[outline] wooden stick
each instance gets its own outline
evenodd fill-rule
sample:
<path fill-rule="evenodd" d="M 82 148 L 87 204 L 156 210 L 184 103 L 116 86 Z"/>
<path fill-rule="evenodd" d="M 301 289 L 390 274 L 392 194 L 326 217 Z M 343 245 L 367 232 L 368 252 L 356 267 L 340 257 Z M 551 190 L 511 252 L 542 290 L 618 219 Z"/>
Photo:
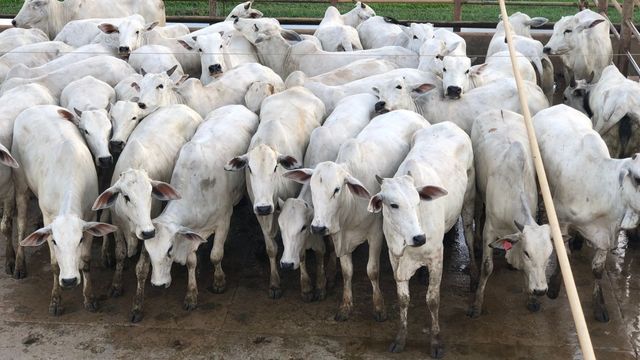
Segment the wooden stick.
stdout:
<path fill-rule="evenodd" d="M 552 233 L 553 241 L 567 294 L 584 360 L 596 360 L 590 337 L 569 262 L 552 198 L 545 170 L 542 161 L 539 147 L 533 126 L 522 77 L 518 70 L 517 65 L 511 30 L 504 0 L 500 0 L 500 8 L 513 70 L 518 90 L 520 103 L 528 135 L 533 158 L 548 218 Z"/>

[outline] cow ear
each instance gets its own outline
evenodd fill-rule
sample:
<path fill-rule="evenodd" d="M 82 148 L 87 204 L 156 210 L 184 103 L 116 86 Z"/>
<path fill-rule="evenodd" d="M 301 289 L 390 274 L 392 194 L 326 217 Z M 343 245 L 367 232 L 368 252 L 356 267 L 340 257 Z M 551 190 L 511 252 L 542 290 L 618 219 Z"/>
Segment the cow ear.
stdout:
<path fill-rule="evenodd" d="M 281 34 L 284 39 L 290 41 L 297 41 L 295 42 L 303 41 L 303 40 L 300 35 L 296 32 L 291 30 L 283 30 L 285 29 L 281 30 Z"/>
<path fill-rule="evenodd" d="M 169 77 L 173 75 L 173 74 L 177 68 L 178 65 L 174 65 L 174 66 L 167 70 L 166 69 L 166 73 Z"/>
<path fill-rule="evenodd" d="M 379 185 L 382 185 L 384 180 L 383 178 L 376 174 L 375 177 L 375 178 Z"/>
<path fill-rule="evenodd" d="M 460 42 L 455 42 L 453 43 L 448 45 L 442 54 L 444 56 L 446 56 L 452 53 L 460 46 Z"/>
<path fill-rule="evenodd" d="M 118 230 L 116 226 L 110 224 L 99 222 L 86 222 L 83 227 L 83 231 L 93 236 L 98 237 L 103 237 L 109 234 Z"/>
<path fill-rule="evenodd" d="M 251 8 L 251 1 L 249 1 L 245 3 L 244 8 L 246 10 L 247 10 Z"/>
<path fill-rule="evenodd" d="M 485 70 L 488 65 L 489 64 L 485 63 L 480 65 L 479 65 L 472 68 L 469 75 L 472 76 L 478 76 L 483 74 L 481 73 Z"/>
<path fill-rule="evenodd" d="M 370 193 L 362 183 L 354 177 L 350 175 L 345 178 L 345 182 L 346 184 L 349 188 L 352 193 L 360 197 L 366 198 L 370 198 L 371 197 Z"/>
<path fill-rule="evenodd" d="M 548 19 L 544 17 L 535 17 L 525 23 L 525 25 L 527 25 L 531 27 L 539 27 L 547 23 L 548 21 Z"/>
<path fill-rule="evenodd" d="M 285 202 L 282 198 L 278 197 L 277 202 L 277 210 L 280 211 L 282 210 L 285 204 Z"/>
<path fill-rule="evenodd" d="M 177 200 L 182 198 L 176 189 L 169 184 L 164 182 L 160 181 L 151 180 L 150 182 L 152 187 L 152 197 L 153 197 L 161 201 Z"/>
<path fill-rule="evenodd" d="M 248 157 L 246 154 L 234 158 L 229 161 L 224 167 L 225 170 L 230 171 L 238 171 L 244 169 L 248 164 Z"/>
<path fill-rule="evenodd" d="M 189 76 L 188 74 L 183 74 L 174 84 L 175 86 L 179 86 L 190 77 Z"/>
<path fill-rule="evenodd" d="M 435 85 L 424 83 L 426 84 L 422 84 L 412 90 L 415 93 L 419 94 L 423 94 L 435 88 Z"/>
<path fill-rule="evenodd" d="M 380 192 L 372 197 L 371 198 L 369 202 L 367 210 L 372 213 L 379 213 L 382 209 L 382 204 L 383 198 Z"/>
<path fill-rule="evenodd" d="M 74 122 L 75 118 L 75 117 L 72 113 L 65 109 L 59 109 L 57 112 L 62 118 L 69 121 Z"/>
<path fill-rule="evenodd" d="M 301 165 L 296 158 L 293 157 L 288 155 L 279 155 L 277 160 L 279 164 L 283 167 L 288 170 L 298 169 Z"/>
<path fill-rule="evenodd" d="M 519 232 L 523 232 L 524 229 L 524 225 L 523 225 L 517 221 L 515 220 L 514 219 L 514 224 L 518 230 Z"/>
<path fill-rule="evenodd" d="M 513 234 L 501 238 L 490 243 L 489 246 L 492 248 L 497 249 L 501 249 L 506 251 L 510 250 L 513 246 L 515 244 L 520 240 L 520 235 L 518 234 Z"/>
<path fill-rule="evenodd" d="M 159 23 L 158 21 L 155 21 L 146 25 L 145 26 L 145 30 L 148 31 L 149 31 L 156 27 Z"/>
<path fill-rule="evenodd" d="M 148 73 L 144 70 L 144 68 L 141 67 L 140 72 L 142 76 L 144 76 Z"/>
<path fill-rule="evenodd" d="M 436 186 L 431 186 L 427 186 L 419 187 L 416 189 L 419 195 L 422 200 L 430 201 L 439 198 L 448 194 L 448 192 L 443 188 Z"/>
<path fill-rule="evenodd" d="M 13 168 L 17 168 L 20 166 L 10 153 L 9 151 L 4 145 L 0 144 L 0 164 Z"/>
<path fill-rule="evenodd" d="M 82 116 L 82 111 L 74 107 L 74 109 L 73 109 L 77 116 L 80 117 Z"/>
<path fill-rule="evenodd" d="M 46 226 L 34 232 L 21 241 L 20 242 L 20 246 L 26 246 L 36 247 L 42 245 L 47 239 L 51 234 L 51 230 L 50 226 Z"/>
<path fill-rule="evenodd" d="M 192 46 L 185 41 L 183 40 L 177 40 L 180 45 L 181 45 L 186 49 L 190 51 L 194 49 Z"/>
<path fill-rule="evenodd" d="M 132 82 L 131 85 L 131 87 L 135 89 L 135 90 L 139 92 L 140 91 L 140 87 L 138 83 L 137 85 L 137 82 Z"/>
<path fill-rule="evenodd" d="M 208 241 L 202 237 L 191 229 L 185 227 L 181 227 L 177 232 L 176 234 L 185 240 L 192 241 L 196 242 L 198 245 L 202 243 L 206 243 Z"/>
<path fill-rule="evenodd" d="M 298 169 L 284 172 L 283 175 L 284 177 L 299 183 L 304 184 L 308 183 L 310 179 L 313 174 L 313 170 L 311 169 L 306 168 L 304 169 Z"/>
<path fill-rule="evenodd" d="M 108 23 L 104 23 L 97 26 L 103 32 L 107 34 L 118 33 L 119 33 L 119 31 L 118 27 Z"/>
<path fill-rule="evenodd" d="M 581 31 L 592 28 L 606 20 L 602 19 L 594 19 L 596 20 L 591 20 L 584 22 L 580 23 L 577 27 L 576 25 L 575 31 Z"/>
<path fill-rule="evenodd" d="M 120 192 L 120 190 L 116 187 L 112 187 L 107 189 L 101 194 L 98 197 L 95 201 L 92 207 L 92 210 L 95 211 L 107 208 L 113 206 Z"/>
<path fill-rule="evenodd" d="M 372 91 L 377 95 L 381 94 L 380 93 L 380 92 L 379 88 L 378 88 L 374 86 L 374 87 L 371 88 Z"/>

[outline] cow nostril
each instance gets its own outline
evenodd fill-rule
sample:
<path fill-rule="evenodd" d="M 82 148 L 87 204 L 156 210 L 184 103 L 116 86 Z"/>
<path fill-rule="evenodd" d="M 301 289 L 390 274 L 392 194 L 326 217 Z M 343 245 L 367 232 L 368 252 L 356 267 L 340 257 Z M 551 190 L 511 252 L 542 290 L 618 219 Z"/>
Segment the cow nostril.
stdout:
<path fill-rule="evenodd" d="M 292 263 L 281 262 L 280 265 L 281 269 L 286 271 L 293 270 L 294 264 Z"/>
<path fill-rule="evenodd" d="M 420 234 L 413 237 L 413 246 L 421 246 L 425 244 L 426 242 L 426 237 L 424 234 Z"/>
<path fill-rule="evenodd" d="M 384 108 L 386 104 L 386 102 L 382 101 L 380 101 L 375 104 L 375 111 L 379 111 L 383 109 L 384 109 Z"/>
<path fill-rule="evenodd" d="M 11 21 L 11 24 L 15 27 L 17 27 L 17 23 L 15 19 Z"/>
<path fill-rule="evenodd" d="M 552 53 L 551 52 L 551 49 L 548 47 L 544 47 L 543 49 L 543 53 L 548 54 Z"/>
<path fill-rule="evenodd" d="M 273 207 L 270 205 L 264 205 L 262 206 L 256 206 L 255 211 L 258 215 L 268 215 L 272 213 L 273 211 Z"/>
<path fill-rule="evenodd" d="M 71 287 L 76 285 L 77 283 L 77 278 L 69 278 L 65 279 L 62 279 L 61 282 L 63 287 Z"/>
<path fill-rule="evenodd" d="M 128 47 L 119 47 L 118 49 L 120 53 L 126 53 L 130 52 L 130 48 Z"/>
<path fill-rule="evenodd" d="M 142 238 L 145 240 L 153 238 L 155 235 L 155 228 L 154 230 L 148 231 L 143 231 L 142 234 Z"/>
<path fill-rule="evenodd" d="M 146 109 L 146 107 L 147 107 L 145 103 L 143 103 L 139 102 L 138 105 L 141 109 Z"/>
<path fill-rule="evenodd" d="M 323 226 L 313 226 L 312 224 L 311 229 L 312 233 L 317 234 L 325 234 L 327 230 L 327 227 Z"/>

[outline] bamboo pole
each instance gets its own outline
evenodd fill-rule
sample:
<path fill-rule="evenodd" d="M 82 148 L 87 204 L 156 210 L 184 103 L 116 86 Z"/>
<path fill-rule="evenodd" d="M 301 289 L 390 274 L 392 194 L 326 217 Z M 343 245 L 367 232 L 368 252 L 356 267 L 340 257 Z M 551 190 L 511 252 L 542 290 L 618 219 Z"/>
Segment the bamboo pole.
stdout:
<path fill-rule="evenodd" d="M 558 221 L 550 190 L 533 125 L 521 74 L 518 71 L 511 30 L 504 0 L 500 0 L 500 7 L 502 19 L 504 24 L 506 38 L 518 91 L 520 103 L 528 135 L 533 158 L 548 218 L 552 233 L 553 241 L 567 294 L 584 360 L 596 360 L 595 355 L 575 284 Z"/>

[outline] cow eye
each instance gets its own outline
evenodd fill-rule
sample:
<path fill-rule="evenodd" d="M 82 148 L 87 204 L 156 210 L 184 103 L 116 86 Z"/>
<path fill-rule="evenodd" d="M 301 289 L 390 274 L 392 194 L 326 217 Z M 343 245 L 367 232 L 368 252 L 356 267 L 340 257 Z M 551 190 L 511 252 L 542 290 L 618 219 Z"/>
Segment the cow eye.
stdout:
<path fill-rule="evenodd" d="M 52 238 L 52 242 L 54 246 L 57 246 L 57 244 L 55 240 L 53 239 Z"/>
<path fill-rule="evenodd" d="M 418 39 L 417 35 L 413 35 L 413 39 Z"/>
<path fill-rule="evenodd" d="M 470 70 L 468 70 L 464 73 L 466 74 L 469 74 Z"/>
<path fill-rule="evenodd" d="M 202 49 L 200 48 L 197 50 L 200 52 L 202 52 Z"/>
<path fill-rule="evenodd" d="M 136 31 L 135 34 L 138 35 L 140 34 L 140 31 Z"/>
<path fill-rule="evenodd" d="M 173 245 L 171 245 L 168 250 L 167 253 L 167 257 L 171 257 L 171 254 L 170 254 L 173 248 Z"/>
<path fill-rule="evenodd" d="M 566 101 L 568 100 L 566 96 L 563 96 L 563 100 Z"/>
<path fill-rule="evenodd" d="M 333 195 L 334 196 L 340 191 L 340 187 L 336 187 L 334 190 Z"/>
<path fill-rule="evenodd" d="M 277 169 L 277 163 L 275 167 L 274 166 L 274 171 L 273 172 L 275 173 Z"/>
<path fill-rule="evenodd" d="M 164 88 L 163 84 L 161 84 L 157 86 L 157 89 L 163 89 Z"/>
<path fill-rule="evenodd" d="M 247 165 L 247 169 L 248 169 L 250 174 L 252 174 L 252 170 L 251 170 L 250 166 Z"/>
<path fill-rule="evenodd" d="M 81 244 L 83 241 L 84 237 L 81 237 L 79 243 Z"/>
<path fill-rule="evenodd" d="M 123 197 L 126 202 L 129 203 L 130 201 L 130 197 L 128 195 L 124 195 Z"/>
<path fill-rule="evenodd" d="M 530 258 L 530 256 L 527 251 L 524 251 L 524 255 L 528 258 Z"/>
<path fill-rule="evenodd" d="M 569 29 L 568 29 L 564 31 L 565 34 L 570 33 L 572 33 L 573 30 Z"/>
<path fill-rule="evenodd" d="M 443 72 L 446 72 L 446 68 L 443 68 Z"/>
<path fill-rule="evenodd" d="M 223 45 L 219 45 L 221 46 L 218 48 L 223 49 Z"/>
<path fill-rule="evenodd" d="M 400 85 L 398 85 L 394 88 L 398 89 L 402 89 L 402 86 Z"/>
<path fill-rule="evenodd" d="M 135 115 L 134 118 L 133 116 L 131 120 L 135 121 L 136 119 L 137 121 L 137 117 Z"/>
<path fill-rule="evenodd" d="M 306 230 L 307 226 L 305 225 L 303 225 L 301 229 L 301 232 L 304 232 Z"/>
<path fill-rule="evenodd" d="M 396 204 L 390 204 L 391 208 L 396 209 L 397 209 L 400 207 Z"/>
<path fill-rule="evenodd" d="M 85 129 L 83 129 L 84 133 L 87 135 L 90 133 Z"/>

